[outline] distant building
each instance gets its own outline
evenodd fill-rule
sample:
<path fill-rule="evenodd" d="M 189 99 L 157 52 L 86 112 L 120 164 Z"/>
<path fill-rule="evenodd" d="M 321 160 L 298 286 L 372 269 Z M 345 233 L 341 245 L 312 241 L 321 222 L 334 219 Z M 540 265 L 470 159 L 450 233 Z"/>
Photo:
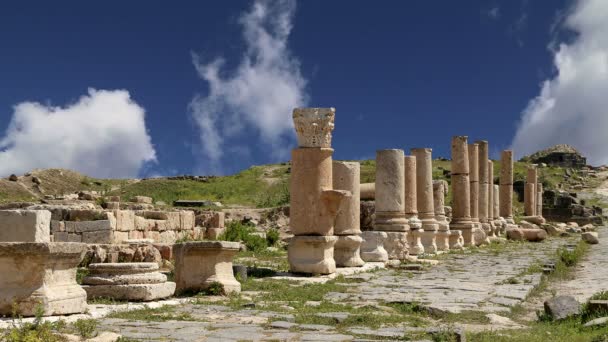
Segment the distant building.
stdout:
<path fill-rule="evenodd" d="M 569 168 L 581 168 L 587 165 L 586 158 L 572 146 L 564 144 L 559 144 L 525 157 L 520 160 L 537 164 L 544 163 L 551 166 L 557 166 Z"/>

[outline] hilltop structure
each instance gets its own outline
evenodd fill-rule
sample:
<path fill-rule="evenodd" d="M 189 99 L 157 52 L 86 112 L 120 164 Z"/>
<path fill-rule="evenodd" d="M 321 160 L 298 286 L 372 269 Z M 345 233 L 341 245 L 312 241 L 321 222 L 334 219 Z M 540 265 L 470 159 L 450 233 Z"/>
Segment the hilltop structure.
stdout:
<path fill-rule="evenodd" d="M 530 162 L 536 164 L 540 164 L 542 163 L 553 166 L 576 168 L 578 169 L 586 166 L 587 162 L 586 158 L 580 152 L 570 145 L 564 144 L 559 144 L 537 152 L 533 154 L 522 158 L 521 161 Z"/>

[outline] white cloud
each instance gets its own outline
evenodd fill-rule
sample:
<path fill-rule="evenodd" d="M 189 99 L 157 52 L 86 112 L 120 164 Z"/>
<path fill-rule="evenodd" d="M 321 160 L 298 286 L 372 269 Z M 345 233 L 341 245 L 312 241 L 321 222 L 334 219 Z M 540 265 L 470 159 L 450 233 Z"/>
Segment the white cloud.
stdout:
<path fill-rule="evenodd" d="M 287 45 L 295 10 L 295 0 L 268 1 L 260 0 L 254 2 L 250 10 L 241 16 L 239 22 L 242 27 L 246 48 L 239 64 L 233 72 L 223 73 L 224 59 L 218 58 L 209 63 L 202 63 L 196 54 L 192 57 L 199 76 L 209 84 L 209 92 L 206 96 L 196 95 L 190 103 L 191 114 L 200 131 L 200 138 L 203 149 L 201 161 L 207 171 L 222 172 L 222 159 L 227 148 L 242 145 L 253 148 L 260 142 L 265 151 L 272 155 L 273 159 L 286 158 L 294 136 L 291 114 L 294 107 L 305 106 L 308 97 L 305 91 L 306 81 L 301 74 L 299 62 L 290 52 Z M 243 135 L 250 140 L 246 143 L 241 142 Z"/>
<path fill-rule="evenodd" d="M 578 35 L 570 42 L 551 45 L 557 48 L 553 50 L 554 56 L 554 64 L 557 73 L 554 77 L 543 82 L 540 93 L 537 97 L 531 100 L 522 114 L 522 118 L 512 143 L 512 147 L 518 156 L 526 155 L 555 144 L 564 143 L 573 145 L 589 158 L 591 164 L 608 164 L 608 98 L 608 0 L 579 0 L 565 20 L 565 28 L 573 31 Z"/>
<path fill-rule="evenodd" d="M 137 176 L 138 172 L 145 162 L 156 161 L 155 152 L 146 130 L 144 116 L 144 109 L 132 100 L 126 90 L 102 90 L 88 89 L 88 95 L 83 96 L 76 102 L 63 107 L 55 107 L 34 102 L 23 102 L 14 106 L 14 113 L 5 135 L 0 141 L 0 175 L 5 176 L 12 173 L 21 174 L 36 168 L 67 168 L 97 177 L 130 177 Z"/>

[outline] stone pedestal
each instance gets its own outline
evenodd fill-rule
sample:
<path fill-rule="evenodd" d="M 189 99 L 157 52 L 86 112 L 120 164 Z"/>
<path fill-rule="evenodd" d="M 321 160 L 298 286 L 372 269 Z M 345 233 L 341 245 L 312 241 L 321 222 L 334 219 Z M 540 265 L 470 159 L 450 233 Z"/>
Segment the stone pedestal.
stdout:
<path fill-rule="evenodd" d="M 451 144 L 451 153 L 452 157 L 451 166 L 451 178 L 453 199 L 452 212 L 452 220 L 450 223 L 450 231 L 454 232 L 459 231 L 464 246 L 469 246 L 474 245 L 473 236 L 473 231 L 474 225 L 471 219 L 471 204 L 470 193 L 472 186 L 470 182 L 469 175 L 470 165 L 467 141 L 468 136 L 453 136 Z M 450 239 L 451 248 L 459 238 L 456 232 L 455 235 L 451 234 Z"/>
<path fill-rule="evenodd" d="M 410 151 L 416 158 L 416 172 L 417 194 L 417 206 L 419 218 L 422 222 L 422 226 L 423 232 L 421 237 L 421 241 L 426 253 L 434 253 L 437 251 L 436 240 L 436 233 L 438 229 L 438 225 L 435 217 L 435 213 L 433 199 L 432 170 L 432 149 L 428 148 L 415 148 Z"/>
<path fill-rule="evenodd" d="M 87 299 L 102 298 L 109 298 L 118 300 L 141 301 L 149 301 L 161 299 L 169 297 L 174 294 L 176 286 L 175 282 L 168 282 L 166 276 L 159 272 L 159 267 L 157 263 L 99 263 L 89 265 L 89 275 L 83 279 L 83 288 L 87 293 Z"/>
<path fill-rule="evenodd" d="M 200 241 L 196 242 L 177 243 L 173 247 L 173 253 L 175 261 L 175 271 L 176 293 L 179 294 L 188 291 L 194 291 L 198 292 L 209 288 L 213 283 L 218 282 L 222 284 L 226 293 L 239 293 L 241 289 L 241 285 L 234 277 L 232 266 L 232 260 L 239 250 L 240 245 L 238 242 L 218 241 Z"/>
<path fill-rule="evenodd" d="M 337 240 L 334 246 L 334 259 L 337 267 L 359 267 L 364 265 L 365 263 L 360 256 L 360 249 L 363 239 L 358 235 L 346 235 L 344 236 L 337 236 Z"/>
<path fill-rule="evenodd" d="M 366 262 L 388 262 L 388 255 L 387 251 L 383 248 L 384 242 L 387 238 L 387 233 L 379 231 L 363 231 L 361 235 L 363 242 L 361 246 L 361 258 Z"/>
<path fill-rule="evenodd" d="M 436 241 L 437 249 L 441 251 L 445 251 L 449 250 L 450 246 L 449 239 L 450 234 L 449 231 L 449 224 L 446 217 L 445 212 L 445 196 L 448 190 L 448 185 L 446 181 L 442 180 L 438 180 L 433 182 L 433 192 L 435 215 L 436 220 L 438 224 L 438 230 L 436 236 Z"/>
<path fill-rule="evenodd" d="M 386 232 L 387 236 L 384 240 L 383 246 L 387 253 L 390 260 L 406 260 L 408 254 L 409 247 L 407 237 L 408 234 L 405 232 Z"/>
<path fill-rule="evenodd" d="M 291 238 L 288 248 L 288 259 L 290 266 L 290 272 L 296 273 L 317 274 L 328 274 L 335 273 L 336 269 L 336 263 L 334 259 L 334 246 L 338 239 L 336 236 L 295 236 Z"/>
<path fill-rule="evenodd" d="M 453 250 L 460 250 L 464 248 L 464 239 L 462 233 L 462 231 L 458 230 L 450 230 L 449 233 L 449 241 L 450 249 Z M 471 234 L 471 228 L 467 231 Z"/>
<path fill-rule="evenodd" d="M 374 230 L 379 231 L 393 231 L 406 232 L 409 228 L 405 218 L 404 203 L 404 155 L 403 150 L 395 149 L 389 149 L 387 150 L 379 150 L 376 154 L 376 173 L 375 188 L 376 208 L 374 226 Z"/>
<path fill-rule="evenodd" d="M 499 216 L 503 217 L 508 222 L 513 223 L 512 205 L 513 197 L 513 155 L 511 150 L 504 150 L 501 154 L 500 184 L 500 200 L 499 198 L 500 206 L 500 211 Z"/>
<path fill-rule="evenodd" d="M 26 316 L 34 316 L 39 306 L 42 310 L 44 315 L 61 315 L 85 312 L 87 308 L 86 293 L 76 282 L 76 269 L 86 249 L 86 245 L 81 243 L 45 243 L 23 242 L 1 242 L 0 247 L 0 315 L 11 315 L 13 304 L 17 306 L 19 315 Z"/>
<path fill-rule="evenodd" d="M 407 237 L 410 255 L 419 255 L 424 253 L 424 247 L 421 242 L 422 228 L 422 223 L 418 217 L 417 204 L 416 168 L 416 156 L 404 156 L 404 204 L 405 216 L 408 221 L 409 227 L 409 231 Z"/>

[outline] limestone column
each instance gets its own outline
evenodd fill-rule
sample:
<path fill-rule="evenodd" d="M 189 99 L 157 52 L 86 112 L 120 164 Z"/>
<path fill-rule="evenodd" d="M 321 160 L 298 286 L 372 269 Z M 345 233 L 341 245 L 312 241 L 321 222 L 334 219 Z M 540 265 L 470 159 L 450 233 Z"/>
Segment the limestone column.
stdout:
<path fill-rule="evenodd" d="M 360 257 L 360 249 L 362 241 L 360 227 L 360 164 L 357 162 L 351 162 L 333 161 L 333 188 L 337 190 L 345 190 L 351 192 L 351 197 L 342 201 L 335 222 L 334 233 L 338 238 L 334 248 L 334 257 L 337 267 L 360 267 L 365 263 Z"/>
<path fill-rule="evenodd" d="M 384 247 L 389 255 L 389 259 L 393 259 L 404 260 L 408 253 L 407 238 L 407 233 L 409 226 L 405 217 L 405 206 L 404 159 L 404 150 L 396 149 L 377 150 L 376 159 L 375 202 L 376 206 L 375 210 L 374 231 L 382 231 L 387 233 L 387 238 L 384 242 Z"/>
<path fill-rule="evenodd" d="M 435 216 L 433 197 L 432 170 L 432 149 L 428 148 L 415 148 L 410 151 L 416 158 L 416 172 L 417 194 L 417 207 L 423 230 L 421 241 L 426 253 L 434 253 L 437 251 L 436 240 L 436 233 L 438 229 L 438 225 Z"/>
<path fill-rule="evenodd" d="M 449 236 L 450 236 L 449 225 L 445 212 L 445 196 L 447 192 L 448 186 L 447 182 L 443 180 L 433 181 L 433 198 L 434 202 L 435 218 L 438 224 L 438 230 L 436 236 L 436 241 L 437 249 L 441 251 L 447 251 L 450 249 Z"/>
<path fill-rule="evenodd" d="M 537 170 L 536 165 L 532 165 L 528 167 L 527 172 L 526 182 L 524 194 L 524 210 L 526 216 L 536 216 L 536 196 L 537 198 L 536 190 L 537 174 Z"/>
<path fill-rule="evenodd" d="M 453 136 L 451 144 L 451 178 L 453 199 L 452 208 L 452 220 L 450 224 L 450 231 L 452 232 L 460 232 L 465 246 L 475 245 L 472 232 L 474 225 L 471 219 L 471 203 L 470 196 L 471 184 L 469 178 L 469 151 L 467 143 L 468 136 Z M 452 233 L 450 240 L 451 248 L 454 248 L 458 240 L 454 238 Z"/>
<path fill-rule="evenodd" d="M 292 162 L 290 186 L 290 230 L 294 235 L 288 247 L 288 259 L 291 271 L 297 273 L 322 274 L 330 274 L 335 272 L 336 265 L 333 257 L 334 247 L 338 237 L 333 236 L 335 219 L 342 201 L 351 196 L 350 192 L 342 190 L 333 190 L 331 135 L 334 127 L 335 108 L 296 108 L 293 112 L 293 118 L 299 147 L 292 151 Z"/>
<path fill-rule="evenodd" d="M 489 159 L 487 164 L 488 168 L 488 180 L 489 178 L 488 187 L 488 222 L 490 226 L 489 237 L 493 238 L 496 237 L 496 233 L 497 227 L 495 220 L 493 209 L 494 205 L 494 192 L 493 179 L 494 171 L 493 162 Z"/>
<path fill-rule="evenodd" d="M 483 230 L 488 234 L 490 229 L 488 213 L 489 189 L 488 158 L 488 142 L 484 140 L 476 141 L 479 147 L 478 153 L 479 173 L 479 221 L 481 222 Z"/>
<path fill-rule="evenodd" d="M 543 199 L 543 184 L 539 182 L 536 185 L 537 198 L 536 199 L 536 215 L 540 217 L 542 217 Z"/>
<path fill-rule="evenodd" d="M 470 180 L 470 210 L 471 220 L 475 225 L 476 228 L 481 228 L 479 220 L 479 165 L 478 161 L 479 155 L 479 145 L 476 143 L 468 145 L 468 149 Z"/>
<path fill-rule="evenodd" d="M 424 253 L 424 247 L 421 242 L 421 237 L 423 232 L 422 223 L 418 217 L 417 204 L 416 166 L 416 156 L 404 156 L 404 180 L 405 190 L 404 194 L 405 204 L 405 216 L 408 221 L 410 229 L 407 235 L 407 239 L 409 247 L 409 254 L 414 255 L 419 255 Z"/>
<path fill-rule="evenodd" d="M 495 221 L 496 226 L 497 224 L 497 228 L 496 235 L 500 235 L 504 230 L 506 228 L 506 224 L 507 224 L 504 218 L 500 216 L 500 202 L 499 185 L 493 185 L 493 199 L 494 197 L 493 206 L 493 210 Z"/>
<path fill-rule="evenodd" d="M 500 184 L 500 216 L 506 219 L 507 223 L 514 224 L 512 209 L 513 193 L 513 152 L 510 150 L 504 150 L 501 154 Z"/>

